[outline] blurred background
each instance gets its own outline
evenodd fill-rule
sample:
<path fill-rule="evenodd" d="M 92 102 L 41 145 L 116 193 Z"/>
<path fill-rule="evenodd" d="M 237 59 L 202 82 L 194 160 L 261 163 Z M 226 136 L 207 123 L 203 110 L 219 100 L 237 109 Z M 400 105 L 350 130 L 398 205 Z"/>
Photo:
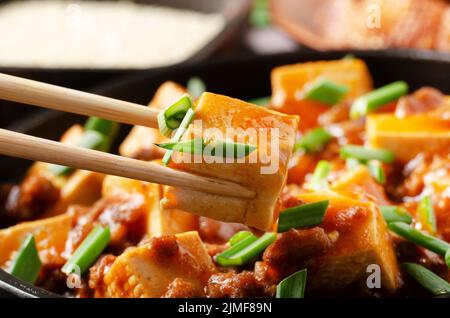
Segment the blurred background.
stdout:
<path fill-rule="evenodd" d="M 450 55 L 450 1 L 446 0 L 204 0 L 92 1 L 37 0 L 15 1 L 0 1 L 0 72 L 6 73 L 88 91 L 105 83 L 149 69 L 156 72 L 162 68 L 175 67 L 184 63 L 196 63 L 209 60 L 304 50 L 394 50 L 399 49 L 437 51 Z M 37 110 L 31 107 L 0 101 L 0 126 L 5 127 Z"/>

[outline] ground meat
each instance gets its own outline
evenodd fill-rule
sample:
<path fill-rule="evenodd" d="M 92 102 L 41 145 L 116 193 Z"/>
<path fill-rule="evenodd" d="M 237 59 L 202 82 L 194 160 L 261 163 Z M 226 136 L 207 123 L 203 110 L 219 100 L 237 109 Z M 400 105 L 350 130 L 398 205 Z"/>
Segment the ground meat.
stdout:
<path fill-rule="evenodd" d="M 131 196 L 105 197 L 100 200 L 91 208 L 87 212 L 81 213 L 75 212 L 75 214 L 79 214 L 75 226 L 69 234 L 69 237 L 66 243 L 65 256 L 71 255 L 93 228 L 97 225 L 109 226 L 111 234 L 111 239 L 109 247 L 114 254 L 120 254 L 127 246 L 135 245 L 141 240 L 145 233 L 147 209 L 144 199 L 138 195 L 129 195 Z"/>
<path fill-rule="evenodd" d="M 239 273 L 232 272 L 213 274 L 210 278 L 206 287 L 206 293 L 207 297 L 216 298 L 244 298 L 269 296 L 264 285 L 256 279 L 253 272 L 246 271 Z"/>
<path fill-rule="evenodd" d="M 49 180 L 43 176 L 35 175 L 31 175 L 24 180 L 20 185 L 13 185 L 15 186 L 5 185 L 1 187 L 0 194 L 0 221 L 2 226 L 8 226 L 16 223 L 35 219 L 43 213 L 59 199 L 60 193 L 59 189 Z"/>
<path fill-rule="evenodd" d="M 265 270 L 272 271 L 275 273 L 268 275 L 271 277 L 278 276 L 279 279 L 286 276 L 304 266 L 304 261 L 309 258 L 321 255 L 327 251 L 332 245 L 331 240 L 322 228 L 316 227 L 315 228 L 302 230 L 292 229 L 279 235 L 276 241 L 267 248 L 263 255 L 263 260 L 268 266 Z"/>
<path fill-rule="evenodd" d="M 444 95 L 438 90 L 434 88 L 428 87 L 423 87 L 413 93 L 413 94 L 400 98 L 396 106 L 395 115 L 400 118 L 416 114 L 427 112 L 435 109 L 443 105 Z"/>
<path fill-rule="evenodd" d="M 321 126 L 325 126 L 345 121 L 350 119 L 350 103 L 346 102 L 339 104 L 329 108 L 330 109 L 321 114 L 318 118 L 318 122 Z"/>
<path fill-rule="evenodd" d="M 150 246 L 149 249 L 152 254 L 152 258 L 154 258 L 157 263 L 163 264 L 167 263 L 168 264 L 172 263 L 174 258 L 179 258 L 180 254 L 179 246 L 176 239 L 175 235 L 166 235 L 164 236 L 151 238 L 149 242 Z"/>
<path fill-rule="evenodd" d="M 116 258 L 116 256 L 109 254 L 107 254 L 100 257 L 94 265 L 90 268 L 89 273 L 89 278 L 88 285 L 90 289 L 95 290 L 96 295 L 103 295 L 105 287 L 104 284 L 104 277 L 108 272 Z"/>
<path fill-rule="evenodd" d="M 202 240 L 207 243 L 222 244 L 226 243 L 234 234 L 240 231 L 249 230 L 249 228 L 243 224 L 222 222 L 208 218 L 204 217 L 199 217 L 199 234 Z"/>
<path fill-rule="evenodd" d="M 339 145 L 354 144 L 361 145 L 364 143 L 365 135 L 365 119 L 359 119 L 357 120 L 350 120 L 337 123 L 326 126 L 327 130 L 335 137 L 338 139 Z"/>
<path fill-rule="evenodd" d="M 204 291 L 190 282 L 184 280 L 179 278 L 175 278 L 169 285 L 166 292 L 161 298 L 196 298 L 205 297 Z"/>
<path fill-rule="evenodd" d="M 43 266 L 39 278 L 36 285 L 44 289 L 58 294 L 62 294 L 68 290 L 67 283 L 66 284 L 67 276 L 59 268 L 55 268 L 47 266 Z"/>
<path fill-rule="evenodd" d="M 301 188 L 295 185 L 287 185 L 283 190 L 281 195 L 279 199 L 280 210 L 283 210 L 288 208 L 295 207 L 301 205 L 306 203 L 301 200 L 300 200 L 296 194 L 302 193 L 301 192 Z"/>

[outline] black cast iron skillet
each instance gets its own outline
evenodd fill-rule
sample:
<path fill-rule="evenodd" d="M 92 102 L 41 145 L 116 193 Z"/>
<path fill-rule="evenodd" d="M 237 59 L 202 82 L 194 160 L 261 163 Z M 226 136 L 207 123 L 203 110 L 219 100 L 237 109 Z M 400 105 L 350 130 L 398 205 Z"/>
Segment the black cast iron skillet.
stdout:
<path fill-rule="evenodd" d="M 127 77 L 94 90 L 95 93 L 143 104 L 147 104 L 160 84 L 167 80 L 171 80 L 184 85 L 191 76 L 198 75 L 207 83 L 208 91 L 223 94 L 242 99 L 247 99 L 266 96 L 270 95 L 270 72 L 273 67 L 285 64 L 315 60 L 342 58 L 347 52 L 300 52 L 259 57 L 247 56 L 199 64 L 193 64 L 167 68 L 154 71 L 145 71 L 131 77 Z M 350 52 L 366 61 L 374 78 L 376 87 L 397 80 L 404 80 L 408 82 L 412 91 L 424 85 L 435 87 L 450 95 L 450 55 L 415 51 L 403 52 L 397 51 L 373 52 Z M 10 128 L 17 131 L 56 140 L 72 123 L 82 122 L 86 119 L 80 116 L 52 111 L 42 111 L 36 115 Z M 15 296 L 22 297 L 47 297 L 55 295 L 24 283 L 23 283 L 0 270 L 0 288 Z M 30 162 L 22 160 L 0 156 L 0 182 L 20 179 Z M 121 137 L 125 136 L 130 127 L 122 126 Z"/>

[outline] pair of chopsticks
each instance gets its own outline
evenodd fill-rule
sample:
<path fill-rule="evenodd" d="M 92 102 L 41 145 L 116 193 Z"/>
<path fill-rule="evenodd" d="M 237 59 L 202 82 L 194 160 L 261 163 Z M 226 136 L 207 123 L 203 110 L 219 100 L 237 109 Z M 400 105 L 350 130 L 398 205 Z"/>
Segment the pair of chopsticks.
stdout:
<path fill-rule="evenodd" d="M 188 188 L 202 192 L 227 196 L 250 199 L 255 197 L 254 192 L 238 184 L 224 180 L 200 176 L 176 170 L 160 165 L 83 148 L 67 145 L 61 143 L 6 130 L 0 128 L 0 154 L 36 161 L 40 161 L 129 178 L 160 184 Z M 4 74 L 0 74 L 0 99 L 88 116 L 94 116 L 126 124 L 158 128 L 157 116 L 158 111 L 145 106 L 66 88 L 25 79 Z"/>

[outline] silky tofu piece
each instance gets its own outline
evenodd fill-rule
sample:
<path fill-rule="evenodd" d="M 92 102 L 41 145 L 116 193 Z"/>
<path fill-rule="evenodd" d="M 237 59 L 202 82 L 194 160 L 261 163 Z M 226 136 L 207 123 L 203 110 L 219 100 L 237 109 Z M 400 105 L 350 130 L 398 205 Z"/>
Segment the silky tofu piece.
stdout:
<path fill-rule="evenodd" d="M 163 143 L 168 141 L 168 139 L 160 134 L 159 130 L 141 126 L 134 126 L 119 148 L 119 153 L 123 156 L 143 160 L 151 160 L 161 158 L 164 154 L 164 150 L 154 145 L 156 143 Z M 176 83 L 168 81 L 162 84 L 157 91 L 149 105 L 151 107 L 159 109 L 163 109 L 173 103 L 186 92 L 186 89 Z"/>
<path fill-rule="evenodd" d="M 0 267 L 4 267 L 18 249 L 28 234 L 33 234 L 41 262 L 45 265 L 63 265 L 65 260 L 61 255 L 64 251 L 67 238 L 72 226 L 72 217 L 67 214 L 35 221 L 21 223 L 5 229 L 0 230 Z"/>
<path fill-rule="evenodd" d="M 395 291 L 399 285 L 399 269 L 391 238 L 386 224 L 376 205 L 370 202 L 362 202 L 357 199 L 327 190 L 319 192 L 299 194 L 299 198 L 306 203 L 329 200 L 330 204 L 322 225 L 327 232 L 336 231 L 338 234 L 333 246 L 323 255 L 308 261 L 311 274 L 309 288 L 319 291 L 335 291 L 351 285 L 366 282 L 369 274 L 366 269 L 372 264 L 378 265 L 380 269 L 382 289 L 391 292 Z"/>
<path fill-rule="evenodd" d="M 148 210 L 147 219 L 147 236 L 150 237 L 165 235 L 177 234 L 198 229 L 198 216 L 193 214 L 178 210 L 166 210 L 160 207 L 160 202 L 162 195 L 162 189 L 161 185 L 120 177 L 107 175 L 103 183 L 102 196 L 118 196 L 138 194 L 144 196 Z"/>
<path fill-rule="evenodd" d="M 173 242 L 173 236 L 162 238 L 155 238 L 146 244 L 128 249 L 115 260 L 104 279 L 105 289 L 105 297 L 156 298 L 163 296 L 171 282 L 177 279 L 182 279 L 201 289 L 215 269 L 211 259 L 197 232 L 193 231 L 176 235 Z"/>
<path fill-rule="evenodd" d="M 196 174 L 223 179 L 237 183 L 255 191 L 257 195 L 251 200 L 214 195 L 177 187 L 165 187 L 162 205 L 165 209 L 179 209 L 222 221 L 241 223 L 263 230 L 270 229 L 274 221 L 276 203 L 287 177 L 287 167 L 294 145 L 298 122 L 297 117 L 274 112 L 267 109 L 225 96 L 205 92 L 198 101 L 196 112 L 195 122 L 201 121 L 203 138 L 214 141 L 227 135 L 227 128 L 241 129 L 238 137 L 258 148 L 245 159 L 247 163 L 237 162 L 226 163 L 214 162 L 207 163 L 202 157 L 198 163 L 193 160 L 185 161 L 180 163 L 180 157 L 187 156 L 179 153 L 174 153 L 171 167 Z M 270 146 L 272 141 L 271 128 L 279 133 L 279 138 L 273 137 L 273 141 L 279 140 L 279 147 L 274 147 L 272 163 L 265 164 L 265 159 L 270 158 Z M 268 129 L 267 144 L 263 143 L 263 138 L 258 139 L 257 133 L 262 132 L 264 128 Z M 193 124 L 184 136 L 183 140 L 192 139 Z M 255 135 L 244 131 L 254 128 Z M 249 163 L 252 157 L 253 163 Z"/>
<path fill-rule="evenodd" d="M 388 205 L 390 204 L 385 194 L 384 189 L 381 185 L 376 182 L 372 176 L 367 166 L 360 165 L 354 169 L 347 171 L 331 184 L 330 189 L 340 192 L 350 192 L 355 194 L 360 195 L 361 199 L 366 198 L 373 201 L 378 204 L 383 205 Z"/>
<path fill-rule="evenodd" d="M 329 106 L 314 101 L 306 100 L 299 100 L 296 96 L 297 91 L 301 90 L 305 84 L 311 83 L 320 78 L 325 78 L 331 81 L 345 85 L 350 89 L 345 98 L 353 99 L 372 90 L 372 80 L 366 65 L 362 60 L 356 59 L 341 59 L 343 60 L 309 62 L 283 66 L 274 68 L 271 75 L 272 89 L 272 107 L 276 110 L 289 114 L 299 115 L 301 119 L 300 129 L 303 131 L 317 126 L 317 120 L 319 115 L 329 109 Z"/>
<path fill-rule="evenodd" d="M 83 170 L 77 170 L 71 175 L 61 189 L 60 199 L 52 209 L 45 213 L 44 217 L 54 216 L 66 212 L 68 207 L 75 204 L 90 206 L 101 197 L 101 191 L 103 182 L 105 175 L 100 173 Z"/>
<path fill-rule="evenodd" d="M 426 113 L 411 116 L 401 119 L 392 114 L 374 114 L 367 117 L 366 128 L 369 145 L 374 148 L 381 148 L 389 150 L 395 153 L 397 161 L 405 163 L 412 159 L 418 154 L 422 152 L 437 152 L 450 149 L 450 118 L 445 119 L 444 117 L 435 116 Z"/>

